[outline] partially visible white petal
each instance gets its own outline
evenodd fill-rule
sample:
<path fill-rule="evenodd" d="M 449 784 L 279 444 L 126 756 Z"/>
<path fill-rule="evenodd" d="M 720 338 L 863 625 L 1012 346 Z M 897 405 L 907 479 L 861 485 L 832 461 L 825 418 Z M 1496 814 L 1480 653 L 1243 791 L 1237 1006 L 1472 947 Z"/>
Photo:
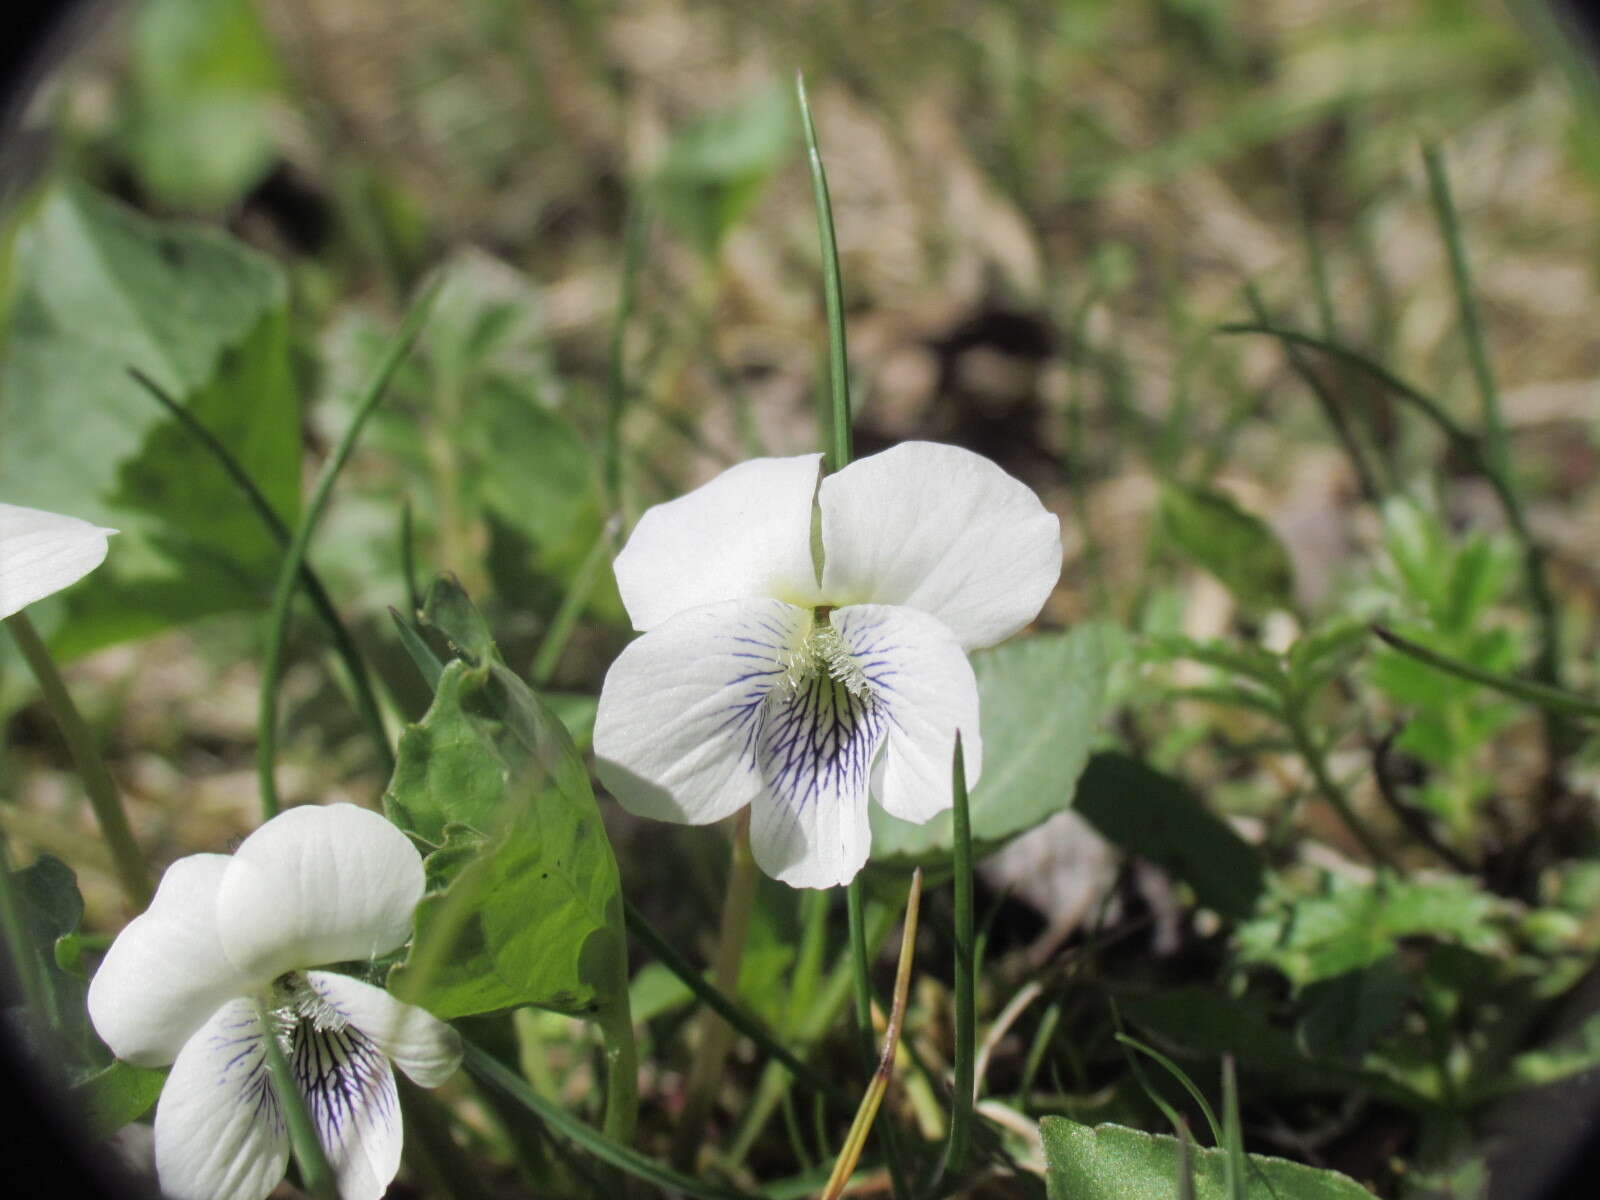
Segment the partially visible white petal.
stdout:
<path fill-rule="evenodd" d="M 837 610 L 830 617 L 865 677 L 885 721 L 886 737 L 873 774 L 872 794 L 882 807 L 896 817 L 919 824 L 952 807 L 953 752 L 957 730 L 961 735 L 966 786 L 975 786 L 981 770 L 982 751 L 977 683 L 970 662 L 952 632 L 937 619 L 912 608 L 864 604 Z"/>
<path fill-rule="evenodd" d="M 87 1008 L 97 1033 L 117 1057 L 139 1066 L 154 1067 L 171 1063 L 185 1044 L 226 1000 L 257 990 L 271 977 L 252 978 L 239 973 L 224 951 L 217 929 L 217 893 L 231 860 L 224 855 L 200 854 L 179 859 L 168 868 L 147 911 L 128 924 L 114 941 L 88 987 Z"/>
<path fill-rule="evenodd" d="M 677 614 L 702 605 L 743 598 L 774 597 L 802 606 L 816 603 L 817 585 L 811 551 L 811 518 L 821 454 L 782 458 L 758 458 L 738 464 L 688 494 L 645 511 L 614 564 L 619 591 L 635 629 L 649 631 Z"/>
<path fill-rule="evenodd" d="M 754 752 L 767 695 L 784 680 L 791 655 L 812 622 L 810 611 L 775 600 L 742 600 L 709 605 L 681 613 L 629 644 L 610 667 L 602 689 L 593 735 L 598 778 L 626 809 L 636 815 L 687 824 L 706 824 L 733 814 L 766 788 Z"/>
<path fill-rule="evenodd" d="M 285 1174 L 289 1152 L 288 1132 L 265 1066 L 264 1032 L 252 1000 L 236 999 L 223 1005 L 182 1048 L 164 1085 L 154 1121 L 157 1170 L 163 1194 L 174 1200 L 262 1200 Z"/>
<path fill-rule="evenodd" d="M 337 1016 L 367 1036 L 385 1056 L 401 1068 L 414 1082 L 425 1087 L 437 1087 L 451 1077 L 461 1064 L 463 1053 L 461 1038 L 453 1028 L 422 1009 L 396 1000 L 385 990 L 347 976 L 313 970 L 304 974 L 308 985 Z"/>
<path fill-rule="evenodd" d="M 890 604 L 916 608 L 940 618 L 967 649 L 994 644 L 1017 632 L 1036 616 L 1059 578 L 1062 558 L 1059 523 L 1029 488 L 987 459 L 960 448 L 925 442 L 908 442 L 856 462 L 822 481 L 819 496 L 824 556 L 823 593 L 831 605 Z"/>
<path fill-rule="evenodd" d="M 426 884 L 420 856 L 407 837 L 379 814 L 352 805 L 299 806 L 279 814 L 251 834 L 233 855 L 218 894 L 218 926 L 223 947 L 241 971 L 270 978 L 288 970 L 342 961 L 370 959 L 396 948 L 408 938 L 414 909 Z"/>
<path fill-rule="evenodd" d="M 22 608 L 71 585 L 99 566 L 107 555 L 108 536 L 116 532 L 70 516 L 0 502 L 0 618 L 9 617 Z"/>
<path fill-rule="evenodd" d="M 373 1040 L 354 1026 L 321 1029 L 303 1018 L 294 1026 L 290 1062 L 309 1115 L 338 1180 L 340 1200 L 380 1200 L 397 1173 L 400 1164 L 403 1135 L 397 1089 L 390 1063 Z"/>

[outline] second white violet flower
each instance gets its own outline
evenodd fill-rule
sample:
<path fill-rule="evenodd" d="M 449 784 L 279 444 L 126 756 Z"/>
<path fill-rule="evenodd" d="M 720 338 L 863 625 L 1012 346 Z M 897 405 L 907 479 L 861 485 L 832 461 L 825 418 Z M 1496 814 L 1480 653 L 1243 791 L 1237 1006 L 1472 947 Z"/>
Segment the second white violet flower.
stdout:
<path fill-rule="evenodd" d="M 913 441 L 861 460 L 818 481 L 821 455 L 758 459 L 734 466 L 699 489 L 646 511 L 614 564 L 621 597 L 640 636 L 617 657 L 604 682 L 594 733 L 598 777 L 626 809 L 638 815 L 687 824 L 713 823 L 751 804 L 751 850 L 764 872 L 795 887 L 825 887 L 848 882 L 863 867 L 870 850 L 868 795 L 894 816 L 920 824 L 952 806 L 951 754 L 959 730 L 969 788 L 981 773 L 978 691 L 966 652 L 1003 641 L 1035 618 L 1059 577 L 1062 554 L 1058 521 L 1026 486 L 977 454 L 951 446 Z M 820 527 L 820 556 L 813 556 L 813 509 Z"/>

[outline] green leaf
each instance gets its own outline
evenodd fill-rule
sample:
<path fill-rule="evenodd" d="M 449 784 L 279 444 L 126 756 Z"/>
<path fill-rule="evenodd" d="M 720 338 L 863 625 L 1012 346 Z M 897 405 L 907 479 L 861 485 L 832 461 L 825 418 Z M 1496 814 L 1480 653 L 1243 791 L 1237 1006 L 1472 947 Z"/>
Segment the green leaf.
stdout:
<path fill-rule="evenodd" d="M 1401 880 L 1386 874 L 1371 883 L 1325 875 L 1320 892 L 1301 897 L 1275 882 L 1272 896 L 1258 916 L 1240 926 L 1236 936 L 1240 961 L 1273 966 L 1298 987 L 1369 967 L 1395 952 L 1402 939 L 1425 935 L 1488 954 L 1504 950 L 1507 940 L 1496 919 L 1506 915 L 1505 903 L 1483 891 L 1473 879 L 1452 875 Z"/>
<path fill-rule="evenodd" d="M 1047 1190 L 1050 1200 L 1170 1200 L 1177 1195 L 1178 1139 L 1114 1125 L 1087 1126 L 1060 1117 L 1047 1117 L 1040 1122 L 1047 1166 Z M 1344 1175 L 1308 1167 L 1284 1159 L 1251 1154 L 1247 1158 L 1245 1195 L 1252 1200 L 1372 1200 L 1372 1194 Z M 1224 1200 L 1228 1195 L 1226 1150 L 1191 1147 L 1189 1151 L 1196 1200 Z"/>
<path fill-rule="evenodd" d="M 669 146 L 654 181 L 654 201 L 662 215 L 709 257 L 716 254 L 724 239 L 753 206 L 765 185 L 796 146 L 793 103 L 786 88 L 775 87 L 728 109 L 709 116 L 679 133 Z"/>
<path fill-rule="evenodd" d="M 626 994 L 625 947 L 618 871 L 583 766 L 565 730 L 543 702 L 503 665 L 460 603 L 466 599 L 457 586 L 441 584 L 427 602 L 429 620 L 446 620 L 451 641 L 476 647 L 478 662 L 455 660 L 445 666 L 429 713 L 402 735 L 395 775 L 385 796 L 386 811 L 402 827 L 438 848 L 426 860 L 430 887 L 415 916 L 415 935 L 407 958 L 391 971 L 390 984 L 398 994 L 446 1019 L 532 1004 L 571 1014 L 591 1015 Z"/>
<path fill-rule="evenodd" d="M 166 205 L 218 210 L 236 201 L 269 170 L 276 156 L 272 108 L 282 78 L 269 40 L 250 0 L 147 0 L 136 10 L 131 39 L 131 92 L 122 131 L 122 143 L 142 184 Z"/>
<path fill-rule="evenodd" d="M 116 1060 L 110 1065 L 90 1076 L 70 1089 L 69 1097 L 83 1121 L 91 1142 L 103 1138 L 144 1115 L 155 1104 L 168 1073 L 166 1069 L 141 1068 Z"/>
<path fill-rule="evenodd" d="M 234 454 L 289 526 L 299 507 L 299 416 L 289 369 L 286 286 L 277 266 L 217 232 L 153 222 L 85 189 L 62 186 L 46 195 L 17 236 L 14 263 L 17 287 L 0 375 L 0 471 L 10 501 L 77 515 L 121 530 L 106 564 L 67 596 L 70 620 L 52 647 L 69 655 L 208 613 L 261 605 L 270 593 L 276 542 L 239 498 L 233 482 L 127 373 L 135 366 L 183 404 Z"/>
<path fill-rule="evenodd" d="M 77 933 L 85 909 L 72 869 L 52 855 L 42 854 L 28 867 L 12 871 L 12 886 L 20 905 L 23 929 L 30 945 L 19 949 L 33 955 L 42 988 L 40 999 L 43 1011 L 29 1013 L 41 1043 L 40 1057 L 67 1079 L 105 1062 L 108 1055 L 88 1028 L 85 979 L 59 965 L 57 946 Z"/>
<path fill-rule="evenodd" d="M 991 850 L 1069 806 L 1096 732 L 1108 670 L 1124 645 L 1119 631 L 1111 625 L 1090 623 L 1063 634 L 1043 634 L 972 654 L 972 661 L 979 688 L 984 770 L 970 797 L 973 841 L 981 850 Z M 871 814 L 874 859 L 879 862 L 911 863 L 949 858 L 953 843 L 952 815 L 946 812 L 919 826 L 892 817 L 874 805 Z"/>
<path fill-rule="evenodd" d="M 1230 498 L 1208 489 L 1168 483 L 1163 486 L 1160 507 L 1160 529 L 1179 551 L 1218 578 L 1242 605 L 1261 608 L 1287 607 L 1292 603 L 1293 575 L 1287 552 L 1271 529 L 1259 518 L 1238 507 Z"/>
<path fill-rule="evenodd" d="M 1243 918 L 1253 912 L 1263 886 L 1263 868 L 1257 852 L 1224 822 L 1206 809 L 1196 794 L 1183 783 L 1123 754 L 1104 752 L 1093 755 L 1079 782 L 1075 808 L 1107 839 L 1128 852 L 1153 860 L 1192 888 L 1200 904 L 1228 917 Z"/>

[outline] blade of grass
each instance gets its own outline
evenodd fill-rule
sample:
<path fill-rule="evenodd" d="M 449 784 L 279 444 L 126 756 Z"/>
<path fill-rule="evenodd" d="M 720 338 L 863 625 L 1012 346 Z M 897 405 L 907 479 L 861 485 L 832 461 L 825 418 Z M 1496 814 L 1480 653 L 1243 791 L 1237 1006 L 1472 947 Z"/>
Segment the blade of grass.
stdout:
<path fill-rule="evenodd" d="M 1226 1188 L 1229 1200 L 1247 1200 L 1247 1162 L 1244 1149 L 1234 1062 L 1232 1054 L 1225 1054 L 1222 1061 L 1223 1100 L 1224 1105 L 1222 1145 L 1226 1152 L 1225 1169 Z"/>
<path fill-rule="evenodd" d="M 831 405 L 822 428 L 830 430 L 831 444 L 828 454 L 828 468 L 836 472 L 848 465 L 852 457 L 851 407 L 849 393 L 847 344 L 843 312 L 842 286 L 829 191 L 803 76 L 796 72 L 796 91 L 818 221 L 828 334 L 830 398 Z"/>
<path fill-rule="evenodd" d="M 540 644 L 529 673 L 529 681 L 535 689 L 543 689 L 554 674 L 579 619 L 594 593 L 618 529 L 618 518 L 614 516 L 604 523 L 561 602 Z"/>
<path fill-rule="evenodd" d="M 954 978 L 954 1023 L 953 1084 L 949 1134 L 937 1178 L 959 1177 L 965 1169 L 970 1149 L 971 1129 L 974 1107 L 975 1053 L 975 967 L 972 881 L 973 870 L 969 806 L 965 779 L 963 746 L 958 732 L 953 753 L 953 800 Z"/>
<path fill-rule="evenodd" d="M 299 522 L 281 563 L 268 624 L 268 643 L 263 664 L 258 721 L 258 773 L 264 816 L 270 819 L 280 809 L 275 776 L 278 689 L 281 681 L 283 650 L 290 604 L 314 530 L 364 425 L 386 393 L 387 386 L 425 324 L 444 278 L 439 275 L 411 310 L 390 349 L 367 384 L 353 419 L 322 471 L 310 501 Z"/>
<path fill-rule="evenodd" d="M 1504 694 L 1561 715 L 1592 720 L 1600 719 L 1600 703 L 1562 689 L 1491 672 L 1439 653 L 1402 636 L 1380 624 L 1374 624 L 1371 631 L 1388 646 L 1416 660 L 1447 674 L 1494 689 Z"/>
<path fill-rule="evenodd" d="M 630 903 L 625 906 L 625 917 L 629 931 L 655 959 L 663 964 L 703 1003 L 743 1036 L 747 1037 L 765 1053 L 782 1064 L 797 1079 L 808 1087 L 842 1104 L 848 1104 L 848 1099 L 839 1087 L 797 1056 L 767 1030 L 761 1022 L 695 969 Z"/>
<path fill-rule="evenodd" d="M 364 660 L 322 581 L 308 562 L 302 562 L 299 574 L 301 584 L 327 629 L 335 650 L 344 666 L 356 699 L 358 710 L 372 737 L 386 775 L 392 773 L 395 758 Z M 278 546 L 287 553 L 294 535 L 232 452 L 202 422 L 139 369 L 130 367 L 128 372 L 223 468 Z M 411 513 L 408 502 L 402 510 L 402 551 L 408 585 L 411 579 L 409 546 Z"/>
<path fill-rule="evenodd" d="M 93 734 L 75 704 L 49 652 L 24 609 L 10 615 L 4 622 L 38 683 L 42 697 L 65 741 L 124 890 L 135 908 L 143 909 L 153 894 L 149 868 L 133 836 L 116 783 L 108 771 Z"/>
<path fill-rule="evenodd" d="M 907 901 L 903 932 L 890 1012 L 878 1064 L 823 1193 L 822 1200 L 838 1200 L 851 1178 L 860 1159 L 866 1140 L 892 1079 L 896 1053 L 907 1004 L 922 890 L 922 870 L 918 867 L 913 874 Z"/>
<path fill-rule="evenodd" d="M 633 311 L 638 271 L 642 259 L 648 225 L 646 204 L 642 189 L 631 189 L 625 221 L 622 270 L 612 331 L 608 367 L 606 421 L 602 465 L 602 477 L 607 503 L 612 513 L 620 513 L 622 509 L 622 424 L 628 401 L 626 373 L 626 332 Z"/>
<path fill-rule="evenodd" d="M 1164 1068 L 1189 1094 L 1201 1111 L 1210 1129 L 1214 1142 L 1219 1145 L 1223 1144 L 1223 1131 L 1207 1099 L 1190 1077 L 1171 1059 L 1148 1045 L 1122 1032 L 1118 1016 L 1118 1031 L 1114 1037 L 1118 1043 L 1151 1059 Z M 1175 1129 L 1185 1126 L 1183 1118 L 1154 1091 L 1143 1078 L 1142 1072 L 1131 1057 L 1129 1061 L 1147 1094 L 1161 1109 Z"/>
<path fill-rule="evenodd" d="M 435 690 L 444 667 L 415 628 L 399 611 L 391 606 L 388 610 L 395 625 L 401 642 L 431 690 Z"/>
<path fill-rule="evenodd" d="M 747 1194 L 701 1181 L 678 1172 L 594 1130 L 556 1103 L 539 1095 L 518 1075 L 469 1039 L 464 1045 L 466 1070 L 477 1080 L 501 1092 L 530 1110 L 554 1132 L 569 1140 L 596 1159 L 665 1190 L 707 1200 L 749 1200 Z"/>

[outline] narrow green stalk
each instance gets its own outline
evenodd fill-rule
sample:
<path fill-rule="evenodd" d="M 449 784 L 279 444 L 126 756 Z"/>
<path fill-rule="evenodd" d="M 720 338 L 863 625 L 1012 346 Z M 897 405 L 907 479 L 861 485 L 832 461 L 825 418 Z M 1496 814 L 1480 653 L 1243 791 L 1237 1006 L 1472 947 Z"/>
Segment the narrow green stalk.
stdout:
<path fill-rule="evenodd" d="M 630 195 L 625 227 L 622 271 L 612 332 L 608 370 L 606 418 L 602 475 L 607 503 L 613 513 L 621 512 L 622 504 L 622 423 L 628 400 L 626 377 L 626 332 L 633 311 L 638 271 L 642 258 L 648 224 L 645 201 L 641 192 L 635 189 Z"/>
<path fill-rule="evenodd" d="M 637 1123 L 638 1109 L 638 1061 L 626 975 L 625 958 L 619 985 L 613 988 L 613 999 L 602 1006 L 594 1018 L 601 1031 L 606 1075 L 606 1090 L 603 1129 L 606 1136 L 623 1145 L 632 1144 Z"/>
<path fill-rule="evenodd" d="M 849 396 L 847 347 L 843 310 L 843 296 L 836 241 L 827 182 L 803 77 L 797 72 L 796 88 L 818 220 L 829 342 L 829 369 L 831 406 L 825 427 L 832 433 L 827 465 L 834 471 L 843 469 L 852 459 L 851 405 Z"/>
<path fill-rule="evenodd" d="M 857 1030 L 864 1047 L 870 1047 L 872 1038 L 870 961 L 865 928 L 865 901 L 859 876 L 846 887 L 847 921 L 849 933 L 852 992 Z"/>
<path fill-rule="evenodd" d="M 1462 329 L 1482 406 L 1486 460 L 1500 481 L 1499 490 L 1513 531 L 1523 545 L 1526 586 L 1540 626 L 1540 645 L 1533 669 L 1540 682 L 1559 687 L 1561 680 L 1560 626 L 1557 606 L 1545 572 L 1543 551 L 1529 530 L 1514 472 L 1498 386 L 1490 361 L 1457 215 L 1441 153 L 1436 146 L 1427 145 L 1423 151 L 1430 192 L 1446 246 Z M 1552 758 L 1571 740 L 1566 731 L 1547 717 L 1546 732 Z"/>
<path fill-rule="evenodd" d="M 281 562 L 268 625 L 268 646 L 263 664 L 258 721 L 258 773 L 264 817 L 275 816 L 280 807 L 275 777 L 277 714 L 277 696 L 281 680 L 283 652 L 290 604 L 314 530 L 364 425 L 386 393 L 388 385 L 422 329 L 440 289 L 442 274 L 414 305 L 390 349 L 368 382 L 355 416 L 325 466 Z M 392 772 L 392 751 L 388 756 Z"/>
<path fill-rule="evenodd" d="M 701 1010 L 697 1024 L 696 1049 L 686 1085 L 684 1106 L 675 1131 L 671 1158 L 675 1167 L 684 1170 L 692 1169 L 702 1144 L 705 1128 L 723 1080 L 723 1071 L 735 1030 L 711 1007 Z M 749 840 L 749 808 L 736 817 L 731 859 L 713 968 L 714 985 L 722 994 L 735 994 L 748 937 L 758 875 Z"/>
<path fill-rule="evenodd" d="M 259 1000 L 255 1003 L 257 1014 L 263 1030 L 263 1045 L 268 1075 L 286 1124 L 293 1153 L 299 1167 L 305 1191 L 315 1200 L 339 1200 L 337 1181 L 295 1080 L 289 1063 L 279 1042 L 273 1017 Z"/>
<path fill-rule="evenodd" d="M 954 967 L 955 1008 L 954 1047 L 954 1077 L 949 1134 L 940 1175 L 959 1176 L 965 1169 L 969 1152 L 974 1106 L 974 1081 L 976 1032 L 974 974 L 973 866 L 969 808 L 964 769 L 964 752 L 958 732 L 953 758 L 953 861 L 955 962 Z"/>
<path fill-rule="evenodd" d="M 665 966 L 704 1003 L 740 1034 L 748 1038 L 808 1087 L 837 1101 L 844 1102 L 844 1093 L 825 1076 L 798 1057 L 762 1025 L 760 1021 L 702 975 L 630 904 L 626 909 L 627 927 L 632 934 L 654 958 Z M 822 891 L 808 894 L 823 896 Z"/>
<path fill-rule="evenodd" d="M 1347 794 L 1332 777 L 1323 750 L 1307 727 L 1304 718 L 1296 706 L 1287 705 L 1284 712 L 1284 720 L 1296 749 L 1306 763 L 1318 792 L 1329 805 L 1334 808 L 1344 824 L 1376 865 L 1391 867 L 1395 866 L 1389 854 L 1356 813 Z"/>
<path fill-rule="evenodd" d="M 363 658 L 322 581 L 308 562 L 301 562 L 300 582 L 327 628 L 334 647 L 348 675 L 360 714 L 369 729 L 386 775 L 393 772 L 394 758 L 387 731 Z M 293 533 L 232 452 L 186 408 L 179 404 L 154 381 L 136 368 L 129 368 L 129 374 L 187 431 L 203 445 L 233 481 L 263 526 L 285 552 L 293 542 Z M 403 556 L 409 543 L 410 509 L 408 503 L 403 510 Z"/>
<path fill-rule="evenodd" d="M 1422 149 L 1430 193 L 1446 248 L 1463 333 L 1474 377 L 1480 396 L 1489 451 L 1497 469 L 1510 479 L 1511 465 L 1507 436 L 1497 382 L 1491 366 L 1461 234 L 1459 220 L 1440 151 L 1437 146 L 1427 145 Z"/>
<path fill-rule="evenodd" d="M 1569 691 L 1492 672 L 1444 655 L 1403 637 L 1381 625 L 1372 625 L 1372 632 L 1390 647 L 1437 670 L 1493 689 L 1546 710 L 1569 716 L 1593 720 L 1600 719 L 1600 703 Z"/>
<path fill-rule="evenodd" d="M 671 1169 L 591 1128 L 558 1104 L 539 1095 L 519 1076 L 477 1045 L 468 1040 L 465 1045 L 465 1067 L 473 1077 L 508 1096 L 535 1114 L 554 1133 L 566 1138 L 597 1159 L 666 1190 L 706 1200 L 749 1200 L 746 1194 L 704 1182 Z"/>
<path fill-rule="evenodd" d="M 1236 1077 L 1233 1056 L 1229 1054 L 1223 1056 L 1223 1145 L 1226 1153 L 1225 1166 L 1225 1184 L 1228 1200 L 1247 1200 L 1247 1161 L 1244 1149 Z"/>
<path fill-rule="evenodd" d="M 50 654 L 25 611 L 19 611 L 4 620 L 37 681 L 43 697 L 67 745 L 126 894 L 135 908 L 143 909 L 153 893 L 149 870 L 134 838 L 116 786 L 107 769 L 92 734 L 75 705 Z"/>
<path fill-rule="evenodd" d="M 591 598 L 612 548 L 616 530 L 616 519 L 612 518 L 604 524 L 581 564 L 571 586 L 567 589 L 536 654 L 530 670 L 529 681 L 535 689 L 543 689 L 554 674 L 578 621 Z"/>

